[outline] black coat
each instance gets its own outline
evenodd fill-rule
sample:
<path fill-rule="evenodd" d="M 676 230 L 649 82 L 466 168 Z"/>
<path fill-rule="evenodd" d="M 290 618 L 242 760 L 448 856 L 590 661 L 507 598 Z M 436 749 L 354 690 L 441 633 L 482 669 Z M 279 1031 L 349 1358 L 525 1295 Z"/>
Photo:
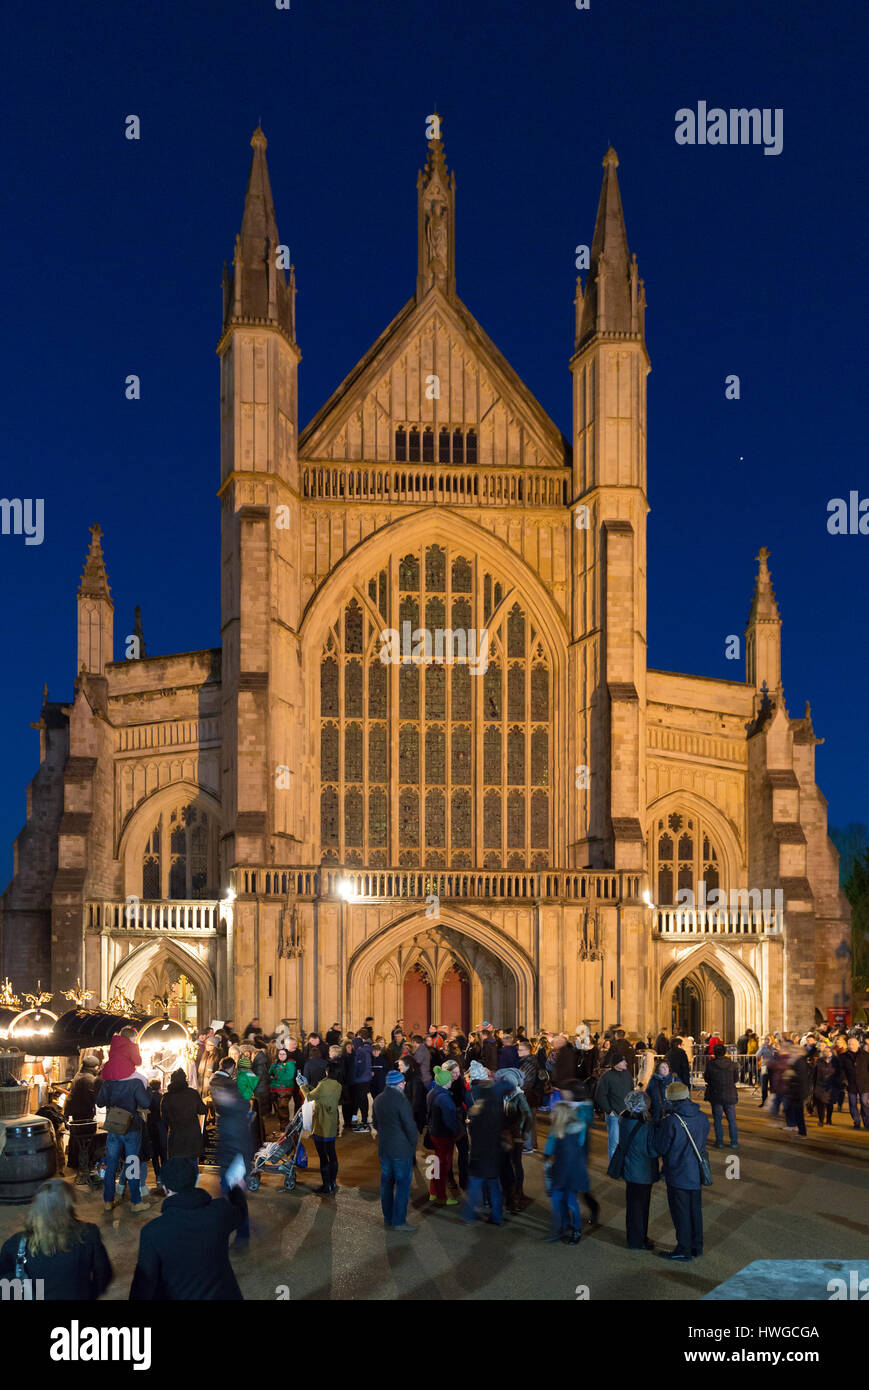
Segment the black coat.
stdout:
<path fill-rule="evenodd" d="M 26 1257 L 26 1276 L 34 1280 L 44 1280 L 43 1297 L 48 1301 L 93 1301 L 105 1291 L 113 1277 L 112 1268 L 97 1225 L 82 1222 L 79 1233 L 82 1239 L 73 1242 L 68 1250 L 58 1252 L 52 1256 L 40 1255 Z M 22 1233 L 18 1231 L 0 1247 L 0 1279 L 14 1278 L 17 1253 Z"/>
<path fill-rule="evenodd" d="M 87 1070 L 81 1070 L 74 1076 L 69 1093 L 65 1113 L 66 1121 L 80 1121 L 93 1120 L 95 1113 L 98 1081 L 94 1072 Z"/>
<path fill-rule="evenodd" d="M 672 1109 L 655 1128 L 654 1152 L 663 1158 L 663 1174 L 668 1186 L 684 1189 L 697 1190 L 701 1188 L 700 1167 L 690 1141 L 680 1120 L 684 1121 L 697 1148 L 701 1155 L 705 1153 L 710 1121 L 697 1104 L 689 1100 L 680 1100 L 672 1103 Z"/>
<path fill-rule="evenodd" d="M 817 1062 L 814 1070 L 813 1083 L 813 1091 L 815 1100 L 818 1105 L 834 1103 L 841 1085 L 841 1072 L 838 1058 L 834 1056 L 827 1060 L 820 1058 Z"/>
<path fill-rule="evenodd" d="M 812 1091 L 812 1079 L 809 1064 L 805 1056 L 797 1056 L 786 1070 L 784 1074 L 785 1093 L 789 1101 L 797 1104 L 805 1102 L 808 1098 Z"/>
<path fill-rule="evenodd" d="M 847 1051 L 840 1055 L 841 1070 L 845 1080 L 847 1090 L 851 1093 L 862 1093 L 869 1090 L 869 1054 L 862 1049 L 857 1052 Z"/>
<path fill-rule="evenodd" d="M 389 1086 L 375 1098 L 373 1108 L 374 1121 L 377 1132 L 379 1157 L 400 1160 L 411 1160 L 416 1152 L 418 1134 L 410 1101 L 397 1087 Z"/>
<path fill-rule="evenodd" d="M 202 1147 L 202 1135 L 197 1116 L 206 1114 L 206 1107 L 199 1093 L 188 1085 L 178 1086 L 172 1084 L 162 1099 L 161 1117 L 168 1130 L 168 1157 L 198 1158 Z"/>
<path fill-rule="evenodd" d="M 673 1078 L 677 1078 L 690 1088 L 690 1064 L 686 1053 L 682 1047 L 672 1047 L 667 1056 L 667 1061 Z"/>
<path fill-rule="evenodd" d="M 662 1057 L 666 1056 L 669 1051 L 669 1040 L 663 1030 L 657 1037 L 654 1044 L 654 1050 L 656 1054 Z"/>
<path fill-rule="evenodd" d="M 727 1105 L 735 1105 L 738 1101 L 736 1065 L 728 1057 L 713 1058 L 707 1064 L 704 1075 L 706 1086 L 706 1099 L 710 1104 Z"/>
<path fill-rule="evenodd" d="M 470 1140 L 469 1176 L 497 1180 L 501 1172 L 503 1116 L 503 1099 L 512 1089 L 507 1081 L 480 1083 L 479 1098 L 470 1110 L 467 1123 Z"/>
<path fill-rule="evenodd" d="M 228 1239 L 231 1232 L 241 1226 L 246 1216 L 246 1204 L 241 1190 L 232 1188 L 228 1197 L 214 1198 L 200 1187 L 172 1195 L 164 1201 L 160 1216 L 143 1227 L 140 1237 L 139 1253 L 130 1293 L 130 1301 L 242 1300 L 242 1295 L 229 1261 Z"/>

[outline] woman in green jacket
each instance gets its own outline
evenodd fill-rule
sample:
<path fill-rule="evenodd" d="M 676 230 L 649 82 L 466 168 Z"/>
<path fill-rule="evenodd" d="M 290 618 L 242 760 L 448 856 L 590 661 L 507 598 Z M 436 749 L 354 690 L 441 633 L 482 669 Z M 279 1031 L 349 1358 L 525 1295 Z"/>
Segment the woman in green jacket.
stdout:
<path fill-rule="evenodd" d="M 330 1061 L 327 1067 L 327 1074 L 316 1087 L 306 1092 L 306 1098 L 314 1101 L 313 1125 L 312 1134 L 320 1162 L 322 1186 L 314 1191 L 319 1195 L 331 1195 L 337 1191 L 338 1163 L 336 1153 L 336 1140 L 338 1128 L 338 1108 L 341 1096 L 341 1085 L 335 1075 L 337 1068 L 336 1061 Z"/>
<path fill-rule="evenodd" d="M 285 1047 L 279 1047 L 276 1055 L 276 1059 L 269 1068 L 269 1077 L 270 1093 L 281 1130 L 285 1130 L 290 1120 L 289 1106 L 292 1100 L 296 1073 L 296 1063 L 290 1059 L 288 1051 Z"/>
<path fill-rule="evenodd" d="M 264 1130 L 261 1116 L 253 1098 L 258 1082 L 258 1078 L 252 1067 L 250 1052 L 241 1052 L 237 1063 L 236 1082 L 239 1092 L 248 1103 L 251 1110 L 250 1124 L 254 1149 L 260 1148 L 264 1141 Z"/>

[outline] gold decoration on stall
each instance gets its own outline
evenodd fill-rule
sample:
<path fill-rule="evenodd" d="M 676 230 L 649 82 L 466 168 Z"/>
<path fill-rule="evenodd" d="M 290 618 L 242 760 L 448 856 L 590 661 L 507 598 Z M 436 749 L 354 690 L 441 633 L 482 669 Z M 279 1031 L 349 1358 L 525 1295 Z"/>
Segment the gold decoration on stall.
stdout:
<path fill-rule="evenodd" d="M 8 976 L 0 988 L 0 1008 L 15 1009 L 21 1009 L 21 1000 L 15 993 Z"/>
<path fill-rule="evenodd" d="M 128 995 L 117 985 L 108 999 L 100 1002 L 99 1009 L 103 1012 L 116 1015 L 135 1017 L 142 1015 L 142 1011 Z"/>
<path fill-rule="evenodd" d="M 69 1000 L 79 1008 L 85 1008 L 88 1000 L 93 997 L 93 992 L 85 990 L 82 985 L 80 978 L 78 978 L 74 989 L 62 991 L 63 997 Z"/>
<path fill-rule="evenodd" d="M 41 980 L 37 980 L 37 994 L 24 994 L 24 1001 L 37 1010 L 43 1005 L 49 1003 L 53 996 L 51 992 L 41 992 Z"/>

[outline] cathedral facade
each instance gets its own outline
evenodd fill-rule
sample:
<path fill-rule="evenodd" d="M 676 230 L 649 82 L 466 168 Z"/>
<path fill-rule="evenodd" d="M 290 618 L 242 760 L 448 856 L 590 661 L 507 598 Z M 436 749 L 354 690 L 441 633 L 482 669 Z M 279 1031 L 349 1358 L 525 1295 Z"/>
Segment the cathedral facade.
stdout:
<path fill-rule="evenodd" d="M 27 792 L 27 821 L 16 842 L 14 876 L 0 902 L 2 969 L 19 991 L 49 982 L 56 996 L 81 980 L 97 1001 L 122 991 L 146 1006 L 168 993 L 192 1018 L 355 1026 L 372 1014 L 378 1032 L 444 1023 L 603 1028 L 756 1031 L 811 1024 L 815 1010 L 848 1003 L 850 922 L 815 774 L 812 716 L 790 717 L 781 685 L 781 621 L 763 548 L 745 635 L 745 680 L 715 679 L 648 669 L 646 647 L 646 295 L 627 241 L 613 149 L 607 153 L 586 283 L 577 282 L 572 437 L 567 441 L 456 294 L 454 178 L 434 137 L 417 184 L 418 275 L 414 294 L 304 430 L 298 431 L 295 280 L 278 233 L 262 131 L 258 128 L 231 273 L 225 273 L 220 359 L 221 648 L 147 656 L 139 629 L 116 661 L 113 603 L 97 525 L 79 589 L 77 673 L 70 702 L 42 701 L 39 768 Z"/>

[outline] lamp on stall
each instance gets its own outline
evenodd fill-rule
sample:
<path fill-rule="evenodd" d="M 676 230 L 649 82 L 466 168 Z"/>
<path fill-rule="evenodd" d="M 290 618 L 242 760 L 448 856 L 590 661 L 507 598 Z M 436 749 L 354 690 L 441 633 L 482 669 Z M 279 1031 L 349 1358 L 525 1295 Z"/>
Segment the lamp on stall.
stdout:
<path fill-rule="evenodd" d="M 158 998 L 153 1001 L 163 1007 L 162 1017 L 152 1019 L 143 1026 L 136 1039 L 142 1058 L 142 1065 L 147 1070 L 158 1068 L 165 1079 L 179 1066 L 187 1069 L 190 1032 L 181 1022 L 168 1018 L 168 998 Z M 162 1054 L 162 1060 L 158 1063 L 153 1060 L 156 1054 Z"/>

